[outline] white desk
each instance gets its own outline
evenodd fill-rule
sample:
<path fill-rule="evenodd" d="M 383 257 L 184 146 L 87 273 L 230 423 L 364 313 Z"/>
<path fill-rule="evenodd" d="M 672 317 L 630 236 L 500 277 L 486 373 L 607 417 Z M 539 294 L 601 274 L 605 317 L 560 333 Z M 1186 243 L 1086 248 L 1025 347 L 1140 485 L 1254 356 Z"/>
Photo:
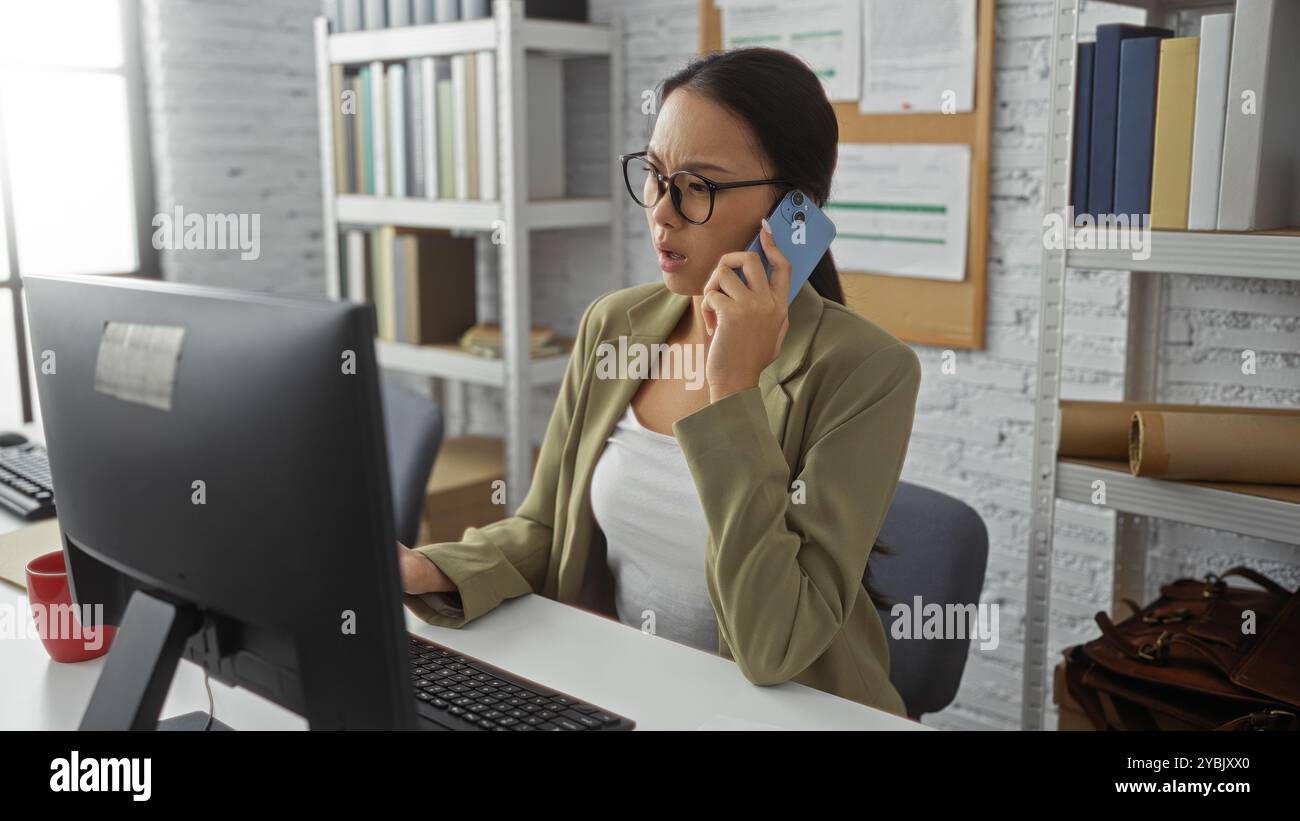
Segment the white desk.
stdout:
<path fill-rule="evenodd" d="M 713 718 L 789 729 L 923 730 L 924 726 L 793 682 L 767 688 L 750 685 L 733 662 L 536 595 L 511 600 L 460 630 L 429 626 L 406 611 L 408 630 L 456 650 L 633 719 L 639 729 L 693 730 Z M 0 639 L 0 730 L 77 728 L 105 658 L 72 664 L 52 662 L 38 639 Z M 306 729 L 306 720 L 252 693 L 212 681 L 216 718 L 236 729 Z M 208 708 L 202 673 L 196 665 L 182 660 L 162 710 L 163 718 Z M 14 618 L 29 618 L 25 592 L 0 580 L 0 605 Z M 0 535 L 23 525 L 22 521 L 0 509 Z"/>

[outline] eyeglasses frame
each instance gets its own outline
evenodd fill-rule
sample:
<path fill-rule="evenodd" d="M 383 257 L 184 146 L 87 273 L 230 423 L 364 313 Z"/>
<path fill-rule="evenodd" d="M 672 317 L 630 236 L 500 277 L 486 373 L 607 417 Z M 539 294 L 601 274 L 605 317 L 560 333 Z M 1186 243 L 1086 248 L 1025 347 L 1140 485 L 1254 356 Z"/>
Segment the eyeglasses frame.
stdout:
<path fill-rule="evenodd" d="M 717 191 L 762 185 L 781 185 L 789 187 L 789 183 L 783 179 L 777 178 L 728 182 L 717 182 L 697 172 L 684 169 L 665 176 L 656 166 L 647 159 L 648 150 L 620 155 L 625 183 L 630 195 L 637 204 L 647 209 L 655 207 L 662 198 L 664 191 L 668 191 L 675 210 L 687 222 L 694 225 L 702 225 L 710 219 L 715 208 Z M 710 199 L 708 212 L 704 219 L 699 221 L 692 220 L 682 210 L 680 199 L 680 192 L 675 185 L 675 178 L 688 174 L 699 179 L 709 187 Z M 634 159 L 644 159 L 655 174 L 659 192 L 654 202 L 648 205 L 642 204 L 639 197 L 633 189 L 627 171 L 627 163 Z"/>

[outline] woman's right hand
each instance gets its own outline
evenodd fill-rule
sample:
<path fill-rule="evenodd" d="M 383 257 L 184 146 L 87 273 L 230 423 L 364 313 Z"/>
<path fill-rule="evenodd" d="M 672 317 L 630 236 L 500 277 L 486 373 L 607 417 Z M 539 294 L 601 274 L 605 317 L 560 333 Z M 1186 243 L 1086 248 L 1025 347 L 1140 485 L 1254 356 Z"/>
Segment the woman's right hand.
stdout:
<path fill-rule="evenodd" d="M 404 592 L 413 595 L 432 592 L 455 592 L 458 588 L 431 560 L 422 554 L 397 542 L 401 586 Z"/>

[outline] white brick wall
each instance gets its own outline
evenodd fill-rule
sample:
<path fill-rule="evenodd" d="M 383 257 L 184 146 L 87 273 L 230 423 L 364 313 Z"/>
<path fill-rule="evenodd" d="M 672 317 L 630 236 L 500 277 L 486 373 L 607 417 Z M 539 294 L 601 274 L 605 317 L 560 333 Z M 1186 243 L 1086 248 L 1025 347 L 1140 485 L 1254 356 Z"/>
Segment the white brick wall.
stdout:
<path fill-rule="evenodd" d="M 237 251 L 162 251 L 161 265 L 165 279 L 285 292 L 324 293 L 319 154 L 317 144 L 315 81 L 311 20 L 320 8 L 320 0 L 221 0 L 144 0 L 141 10 L 158 211 L 170 214 L 178 204 L 187 213 L 260 213 L 260 259 L 243 261 Z"/>
<path fill-rule="evenodd" d="M 1019 712 L 1034 375 L 1051 12 L 1051 0 L 999 0 L 991 182 L 987 349 L 958 352 L 956 374 L 941 374 L 938 348 L 917 347 L 925 371 L 904 479 L 949 492 L 975 506 L 989 527 L 991 545 L 984 600 L 1002 603 L 1003 641 L 993 653 L 974 648 L 954 706 L 925 722 L 944 728 L 1016 728 Z M 315 0 L 275 3 L 147 0 L 151 103 L 160 209 L 178 201 L 193 210 L 265 210 L 262 265 L 197 255 L 167 255 L 165 269 L 171 278 L 320 292 L 319 192 L 309 17 L 319 8 Z M 1162 352 L 1158 397 L 1172 401 L 1300 406 L 1300 289 L 1295 284 L 1200 277 L 1168 277 L 1168 327 Z M 624 127 L 611 152 L 604 114 L 605 77 L 598 61 L 568 71 L 569 186 L 573 193 L 598 191 L 615 154 L 644 144 L 651 122 L 640 111 L 640 94 L 694 55 L 698 31 L 697 0 L 591 0 L 593 21 L 624 20 L 626 62 Z M 1073 272 L 1067 288 L 1065 396 L 1116 400 L 1122 393 L 1128 275 L 1120 272 Z M 1092 613 L 1108 605 L 1114 516 L 1085 506 L 1061 504 L 1057 518 L 1057 553 L 1053 571 L 1052 660 L 1065 645 L 1093 637 Z M 599 231 L 538 233 L 533 240 L 534 319 L 571 332 L 583 307 L 607 285 L 608 239 Z M 1293 586 L 1300 582 L 1300 553 L 1296 547 L 1158 522 L 1149 563 L 1152 579 L 1196 574 L 1244 561 Z M 623 278 L 628 285 L 658 278 L 642 210 L 622 198 L 626 240 Z M 471 398 L 470 430 L 500 430 L 497 395 L 477 391 Z M 1134 12 L 1093 2 L 1084 11 L 1084 26 L 1130 18 Z M 488 260 L 479 284 L 484 313 L 493 313 L 495 293 Z M 549 412 L 551 392 L 538 390 L 533 431 L 539 438 Z M 1240 374 L 1239 351 L 1249 347 L 1259 352 L 1259 374 Z"/>

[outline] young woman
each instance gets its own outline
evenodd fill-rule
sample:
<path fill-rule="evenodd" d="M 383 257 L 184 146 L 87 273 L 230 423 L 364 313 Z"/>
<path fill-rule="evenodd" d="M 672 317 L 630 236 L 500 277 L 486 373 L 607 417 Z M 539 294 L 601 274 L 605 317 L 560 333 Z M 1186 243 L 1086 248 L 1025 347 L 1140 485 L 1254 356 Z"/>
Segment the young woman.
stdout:
<path fill-rule="evenodd" d="M 913 350 L 846 307 L 829 251 L 787 309 L 791 267 L 774 242 L 764 217 L 792 187 L 825 204 L 837 158 L 838 123 L 818 80 L 799 59 L 773 49 L 744 49 L 704 56 L 662 83 L 657 119 L 646 151 L 623 158 L 630 195 L 645 209 L 663 280 L 602 295 L 585 311 L 527 497 L 515 516 L 465 533 L 462 541 L 398 550 L 407 605 L 427 622 L 458 628 L 511 597 L 534 593 L 616 614 L 621 621 L 735 660 L 741 672 L 756 685 L 793 680 L 901 715 L 905 705 L 890 682 L 887 637 L 863 578 L 869 554 L 893 495 L 910 434 L 921 369 Z M 662 370 L 656 378 L 621 378 L 596 362 L 622 340 L 628 346 L 670 343 L 704 353 L 704 384 L 680 368 Z M 761 244 L 774 269 L 769 283 L 757 254 L 742 251 L 761 228 Z"/>

